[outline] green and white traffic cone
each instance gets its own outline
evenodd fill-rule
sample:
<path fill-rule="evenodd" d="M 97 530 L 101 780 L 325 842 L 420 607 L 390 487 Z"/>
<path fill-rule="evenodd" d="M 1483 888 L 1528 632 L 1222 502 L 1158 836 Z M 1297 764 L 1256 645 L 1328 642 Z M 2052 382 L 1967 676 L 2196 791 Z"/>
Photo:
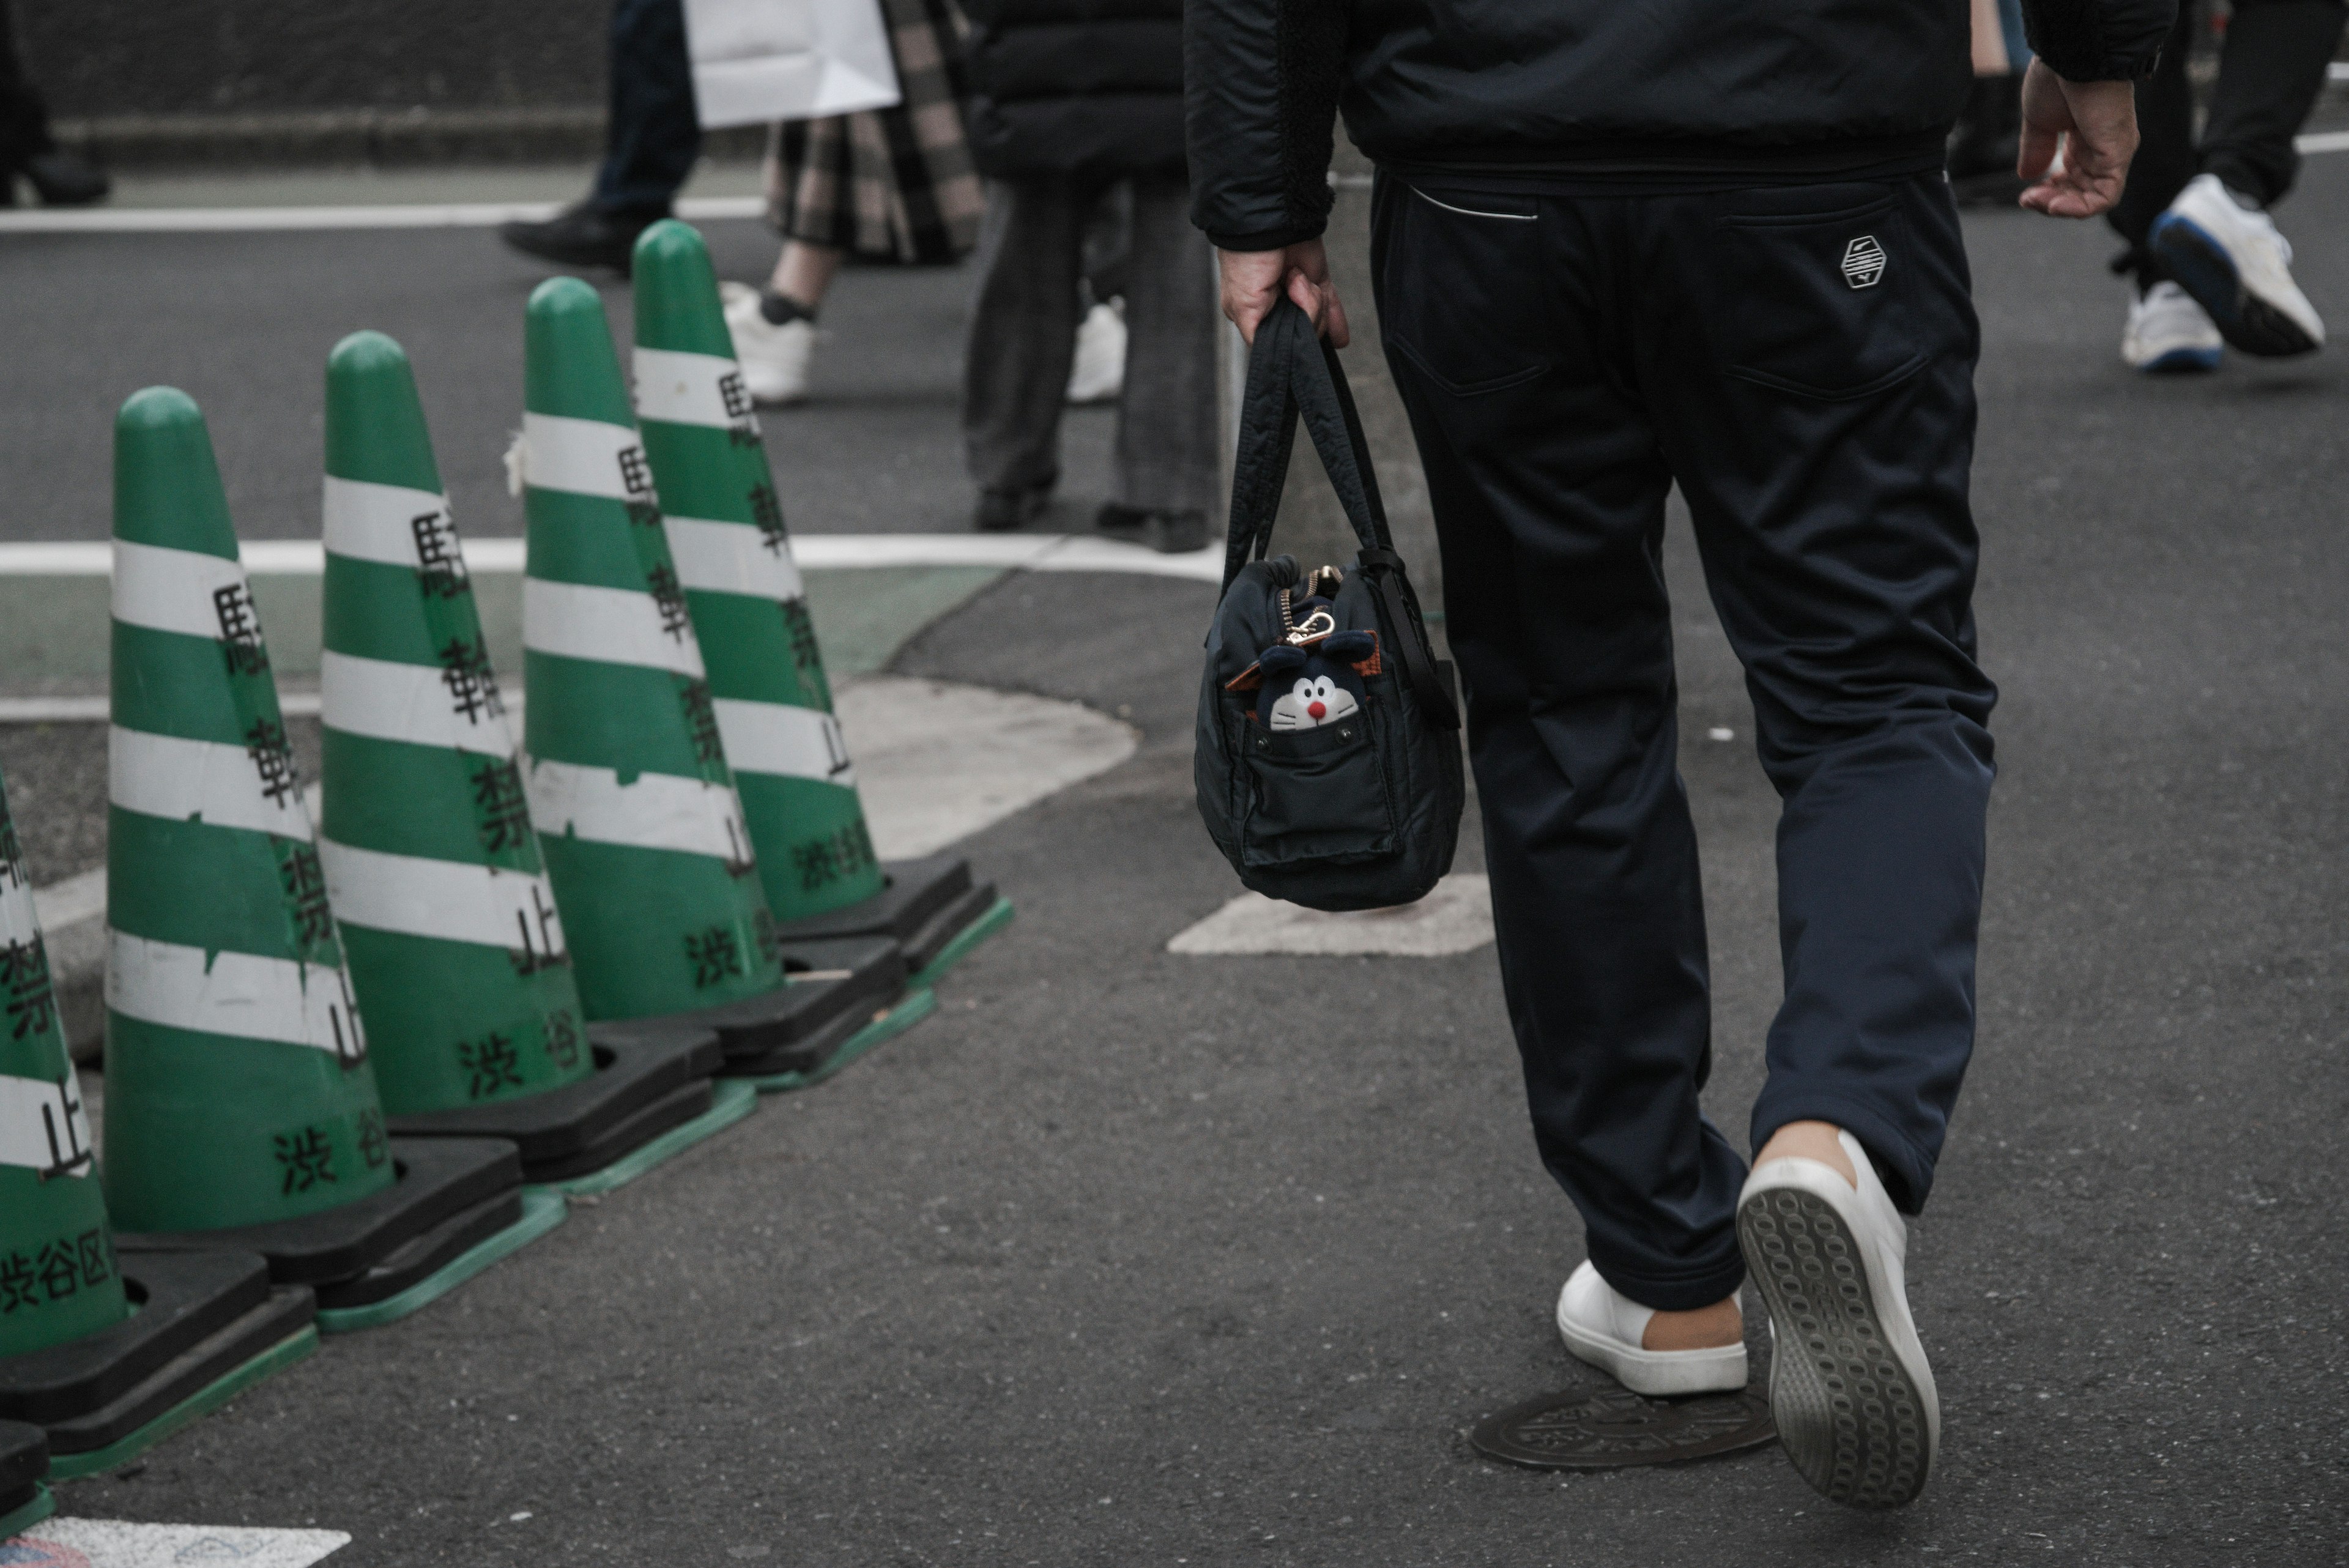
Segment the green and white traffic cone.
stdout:
<path fill-rule="evenodd" d="M 786 939 L 883 935 L 897 940 L 926 981 L 1011 914 L 990 885 L 974 884 L 967 861 L 948 855 L 882 866 L 874 853 L 766 454 L 733 351 L 706 244 L 691 226 L 670 219 L 647 227 L 634 249 L 636 406 L 673 555 L 700 640 L 717 714 L 771 908 Z"/>
<path fill-rule="evenodd" d="M 108 888 L 106 1197 L 118 1228 L 150 1247 L 237 1247 L 263 1253 L 279 1282 L 314 1284 L 321 1309 L 378 1308 L 396 1295 L 418 1305 L 461 1278 L 462 1253 L 519 1218 L 520 1159 L 503 1141 L 392 1140 L 387 1128 L 262 633 L 201 411 L 183 392 L 160 387 L 135 393 L 117 418 Z"/>
<path fill-rule="evenodd" d="M 654 484 L 598 295 L 577 278 L 553 278 L 533 291 L 526 314 L 525 425 L 514 459 L 525 491 L 528 524 L 524 601 L 526 788 L 591 1020 L 621 1020 L 678 1013 L 760 996 L 782 984 L 771 914 L 764 898 L 686 594 L 662 528 Z"/>
<path fill-rule="evenodd" d="M 270 1292 L 265 1263 L 249 1254 L 203 1254 L 161 1259 L 116 1254 L 82 1098 L 60 1024 L 27 870 L 4 791 L 0 786 L 0 1417 L 35 1424 L 55 1474 L 72 1477 L 119 1463 L 201 1412 L 316 1346 L 308 1291 Z M 14 1497 L 0 1473 L 0 1518 L 25 1511 L 32 1500 Z M 125 1272 L 143 1309 L 131 1312 Z"/>
<path fill-rule="evenodd" d="M 27 870 L 4 789 L 0 784 L 0 996 L 5 1002 L 0 1019 L 0 1362 L 110 1326 L 127 1317 L 129 1309 L 114 1267 L 103 1189 L 97 1175 L 90 1130 L 60 1023 Z"/>
<path fill-rule="evenodd" d="M 324 804 L 319 848 L 387 1113 L 396 1116 L 533 1095 L 588 1077 L 594 1069 L 568 952 L 530 821 L 511 732 L 408 360 L 398 345 L 380 333 L 357 332 L 336 346 L 326 369 L 322 696 Z"/>
<path fill-rule="evenodd" d="M 335 348 L 326 369 L 322 859 L 393 1133 L 505 1138 L 518 1145 L 526 1181 L 555 1180 L 605 1168 L 710 1109 L 711 1048 L 674 1036 L 591 1050 L 570 956 L 541 857 L 507 718 L 408 359 L 397 342 L 378 332 L 357 332 Z"/>

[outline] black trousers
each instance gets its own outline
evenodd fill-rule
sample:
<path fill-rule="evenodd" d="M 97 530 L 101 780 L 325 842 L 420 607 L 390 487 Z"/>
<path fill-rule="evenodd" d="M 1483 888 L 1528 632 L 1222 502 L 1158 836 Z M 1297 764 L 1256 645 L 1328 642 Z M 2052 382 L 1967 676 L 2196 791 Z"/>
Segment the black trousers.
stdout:
<path fill-rule="evenodd" d="M 5 182 L 30 159 L 54 150 L 46 105 L 26 76 L 16 45 L 8 0 L 0 0 L 0 182 Z M 0 204 L 6 204 L 7 193 L 0 191 Z"/>
<path fill-rule="evenodd" d="M 2232 188 L 2271 207 L 2290 191 L 2301 161 L 2292 143 L 2324 86 L 2327 67 L 2349 16 L 2340 0 L 2236 0 L 2222 49 L 2220 70 L 2199 149 L 2192 131 L 2193 100 L 2187 70 L 2191 44 L 2205 18 L 2203 0 L 2184 0 L 2154 77 L 2137 84 L 2137 99 L 2141 140 L 2121 199 L 2106 220 L 2133 247 L 2127 262 L 2147 284 L 2164 275 L 2143 247 L 2151 224 L 2196 175 L 2210 171 Z"/>
<path fill-rule="evenodd" d="M 1386 349 L 1424 462 L 1443 554 L 1447 637 L 1467 690 L 1469 745 L 1484 816 L 1502 971 L 1540 1156 L 1586 1220 L 1590 1259 L 1619 1291 L 1661 1310 L 1720 1300 L 1744 1277 L 1732 1222 L 1744 1162 L 1698 1107 L 1711 1056 L 1707 950 L 1696 841 L 1678 770 L 1672 639 L 1661 551 L 1667 493 L 1676 482 L 1689 503 L 1714 607 L 1748 676 L 1761 763 L 1784 801 L 1776 845 L 1785 999 L 1766 1039 L 1768 1082 L 1751 1115 L 1754 1147 L 1788 1120 L 1823 1118 L 1855 1133 L 1909 1210 L 1923 1202 L 1973 1037 L 1975 938 L 1983 873 L 1993 687 L 1977 666 L 1971 602 L 1978 547 L 1968 504 L 1978 333 L 1957 217 L 1945 182 L 1935 172 L 1884 182 L 1612 195 L 1526 182 L 1381 177 L 1374 199 L 1373 274 Z"/>
<path fill-rule="evenodd" d="M 698 157 L 701 142 L 681 0 L 615 0 L 610 27 L 607 151 L 595 179 L 592 201 L 604 210 L 636 214 L 665 215 Z"/>

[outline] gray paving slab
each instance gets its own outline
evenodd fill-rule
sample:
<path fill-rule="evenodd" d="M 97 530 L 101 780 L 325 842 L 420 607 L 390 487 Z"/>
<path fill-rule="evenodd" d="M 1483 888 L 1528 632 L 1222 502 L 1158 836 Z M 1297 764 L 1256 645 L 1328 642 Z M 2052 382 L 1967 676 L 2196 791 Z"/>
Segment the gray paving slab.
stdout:
<path fill-rule="evenodd" d="M 647 1562 L 1427 1564 L 1899 1563 L 2031 1555 L 2085 1563 L 2334 1564 L 2349 1534 L 2339 1189 L 2344 1178 L 2344 708 L 2341 358 L 2228 369 L 2202 382 L 2149 384 L 2122 370 L 2104 232 L 1995 213 L 1968 223 L 1986 336 L 1980 465 L 1984 658 L 2003 686 L 1977 1055 L 1933 1203 L 1912 1241 L 1911 1290 L 1947 1412 L 1945 1466 L 1920 1504 L 1889 1519 L 1832 1511 L 1769 1452 L 1690 1469 L 1555 1480 L 1475 1460 L 1462 1434 L 1477 1417 L 1537 1392 L 1597 1384 L 1557 1347 L 1547 1309 L 1581 1249 L 1570 1212 L 1534 1159 L 1490 951 L 1412 961 L 1176 957 L 1164 944 L 1235 890 L 1189 800 L 1189 710 L 1210 588 L 1117 577 L 1004 578 L 911 643 L 897 669 L 1080 699 L 1141 729 L 1136 756 L 968 843 L 1021 917 L 946 981 L 941 1013 L 820 1090 L 780 1100 L 408 1322 L 343 1341 L 172 1440 L 134 1473 L 67 1487 L 72 1513 L 328 1526 L 354 1532 L 337 1564 Z M 1683 766 L 1704 847 L 1716 992 L 1715 1117 L 1741 1130 L 1778 989 L 1770 850 L 1775 805 L 1752 755 L 1750 712 L 1677 524 L 1668 543 L 1682 656 Z M 2319 306 L 2349 320 L 2349 161 L 2315 160 L 2285 219 Z"/>

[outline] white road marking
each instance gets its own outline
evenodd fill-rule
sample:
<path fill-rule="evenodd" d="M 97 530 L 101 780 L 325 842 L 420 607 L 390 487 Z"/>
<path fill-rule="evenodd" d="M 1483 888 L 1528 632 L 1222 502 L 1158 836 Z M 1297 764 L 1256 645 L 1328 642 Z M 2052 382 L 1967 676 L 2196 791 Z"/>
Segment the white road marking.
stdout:
<path fill-rule="evenodd" d="M 1415 904 L 1383 909 L 1334 914 L 1312 910 L 1246 891 L 1169 941 L 1168 951 L 1188 955 L 1445 956 L 1472 950 L 1495 940 L 1488 880 L 1483 874 L 1454 873 L 1443 878 L 1428 897 Z"/>
<path fill-rule="evenodd" d="M 492 226 L 511 220 L 539 221 L 553 216 L 564 203 L 561 202 L 386 203 L 347 205 L 168 208 L 34 209 L 0 213 L 0 233 L 108 233 L 125 234 L 473 227 Z M 766 202 L 761 197 L 712 197 L 682 199 L 674 205 L 677 215 L 689 222 L 755 219 L 763 215 Z"/>
<path fill-rule="evenodd" d="M 144 1523 L 55 1517 L 12 1539 L 25 1546 L 52 1545 L 81 1553 L 91 1568 L 181 1568 L 190 1563 L 233 1563 L 241 1568 L 308 1568 L 351 1541 L 349 1534 L 336 1531 Z"/>

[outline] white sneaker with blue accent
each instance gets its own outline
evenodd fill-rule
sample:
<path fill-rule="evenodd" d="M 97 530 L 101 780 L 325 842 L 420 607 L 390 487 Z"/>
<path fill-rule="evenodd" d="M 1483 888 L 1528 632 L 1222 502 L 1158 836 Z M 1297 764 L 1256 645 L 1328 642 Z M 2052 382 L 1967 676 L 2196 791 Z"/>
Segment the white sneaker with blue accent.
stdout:
<path fill-rule="evenodd" d="M 2132 369 L 2152 374 L 2206 372 L 2217 369 L 2224 348 L 2220 331 L 2199 304 L 2177 283 L 2164 280 L 2132 299 L 2121 348 L 2122 359 Z"/>
<path fill-rule="evenodd" d="M 1578 1358 L 1610 1374 L 1632 1392 L 1650 1397 L 1671 1397 L 1743 1390 L 1748 1381 L 1747 1355 L 1743 1342 L 1728 1346 L 1676 1351 L 1649 1351 L 1640 1343 L 1654 1310 L 1630 1301 L 1613 1289 L 1587 1261 L 1568 1279 L 1558 1300 L 1556 1322 L 1568 1350 Z"/>
<path fill-rule="evenodd" d="M 2323 321 L 2291 275 L 2292 247 L 2265 212 L 2231 191 L 2213 174 L 2196 177 L 2152 225 L 2147 244 L 2168 272 L 2208 312 L 2229 345 L 2261 357 L 2287 357 L 2314 351 L 2325 341 Z"/>

